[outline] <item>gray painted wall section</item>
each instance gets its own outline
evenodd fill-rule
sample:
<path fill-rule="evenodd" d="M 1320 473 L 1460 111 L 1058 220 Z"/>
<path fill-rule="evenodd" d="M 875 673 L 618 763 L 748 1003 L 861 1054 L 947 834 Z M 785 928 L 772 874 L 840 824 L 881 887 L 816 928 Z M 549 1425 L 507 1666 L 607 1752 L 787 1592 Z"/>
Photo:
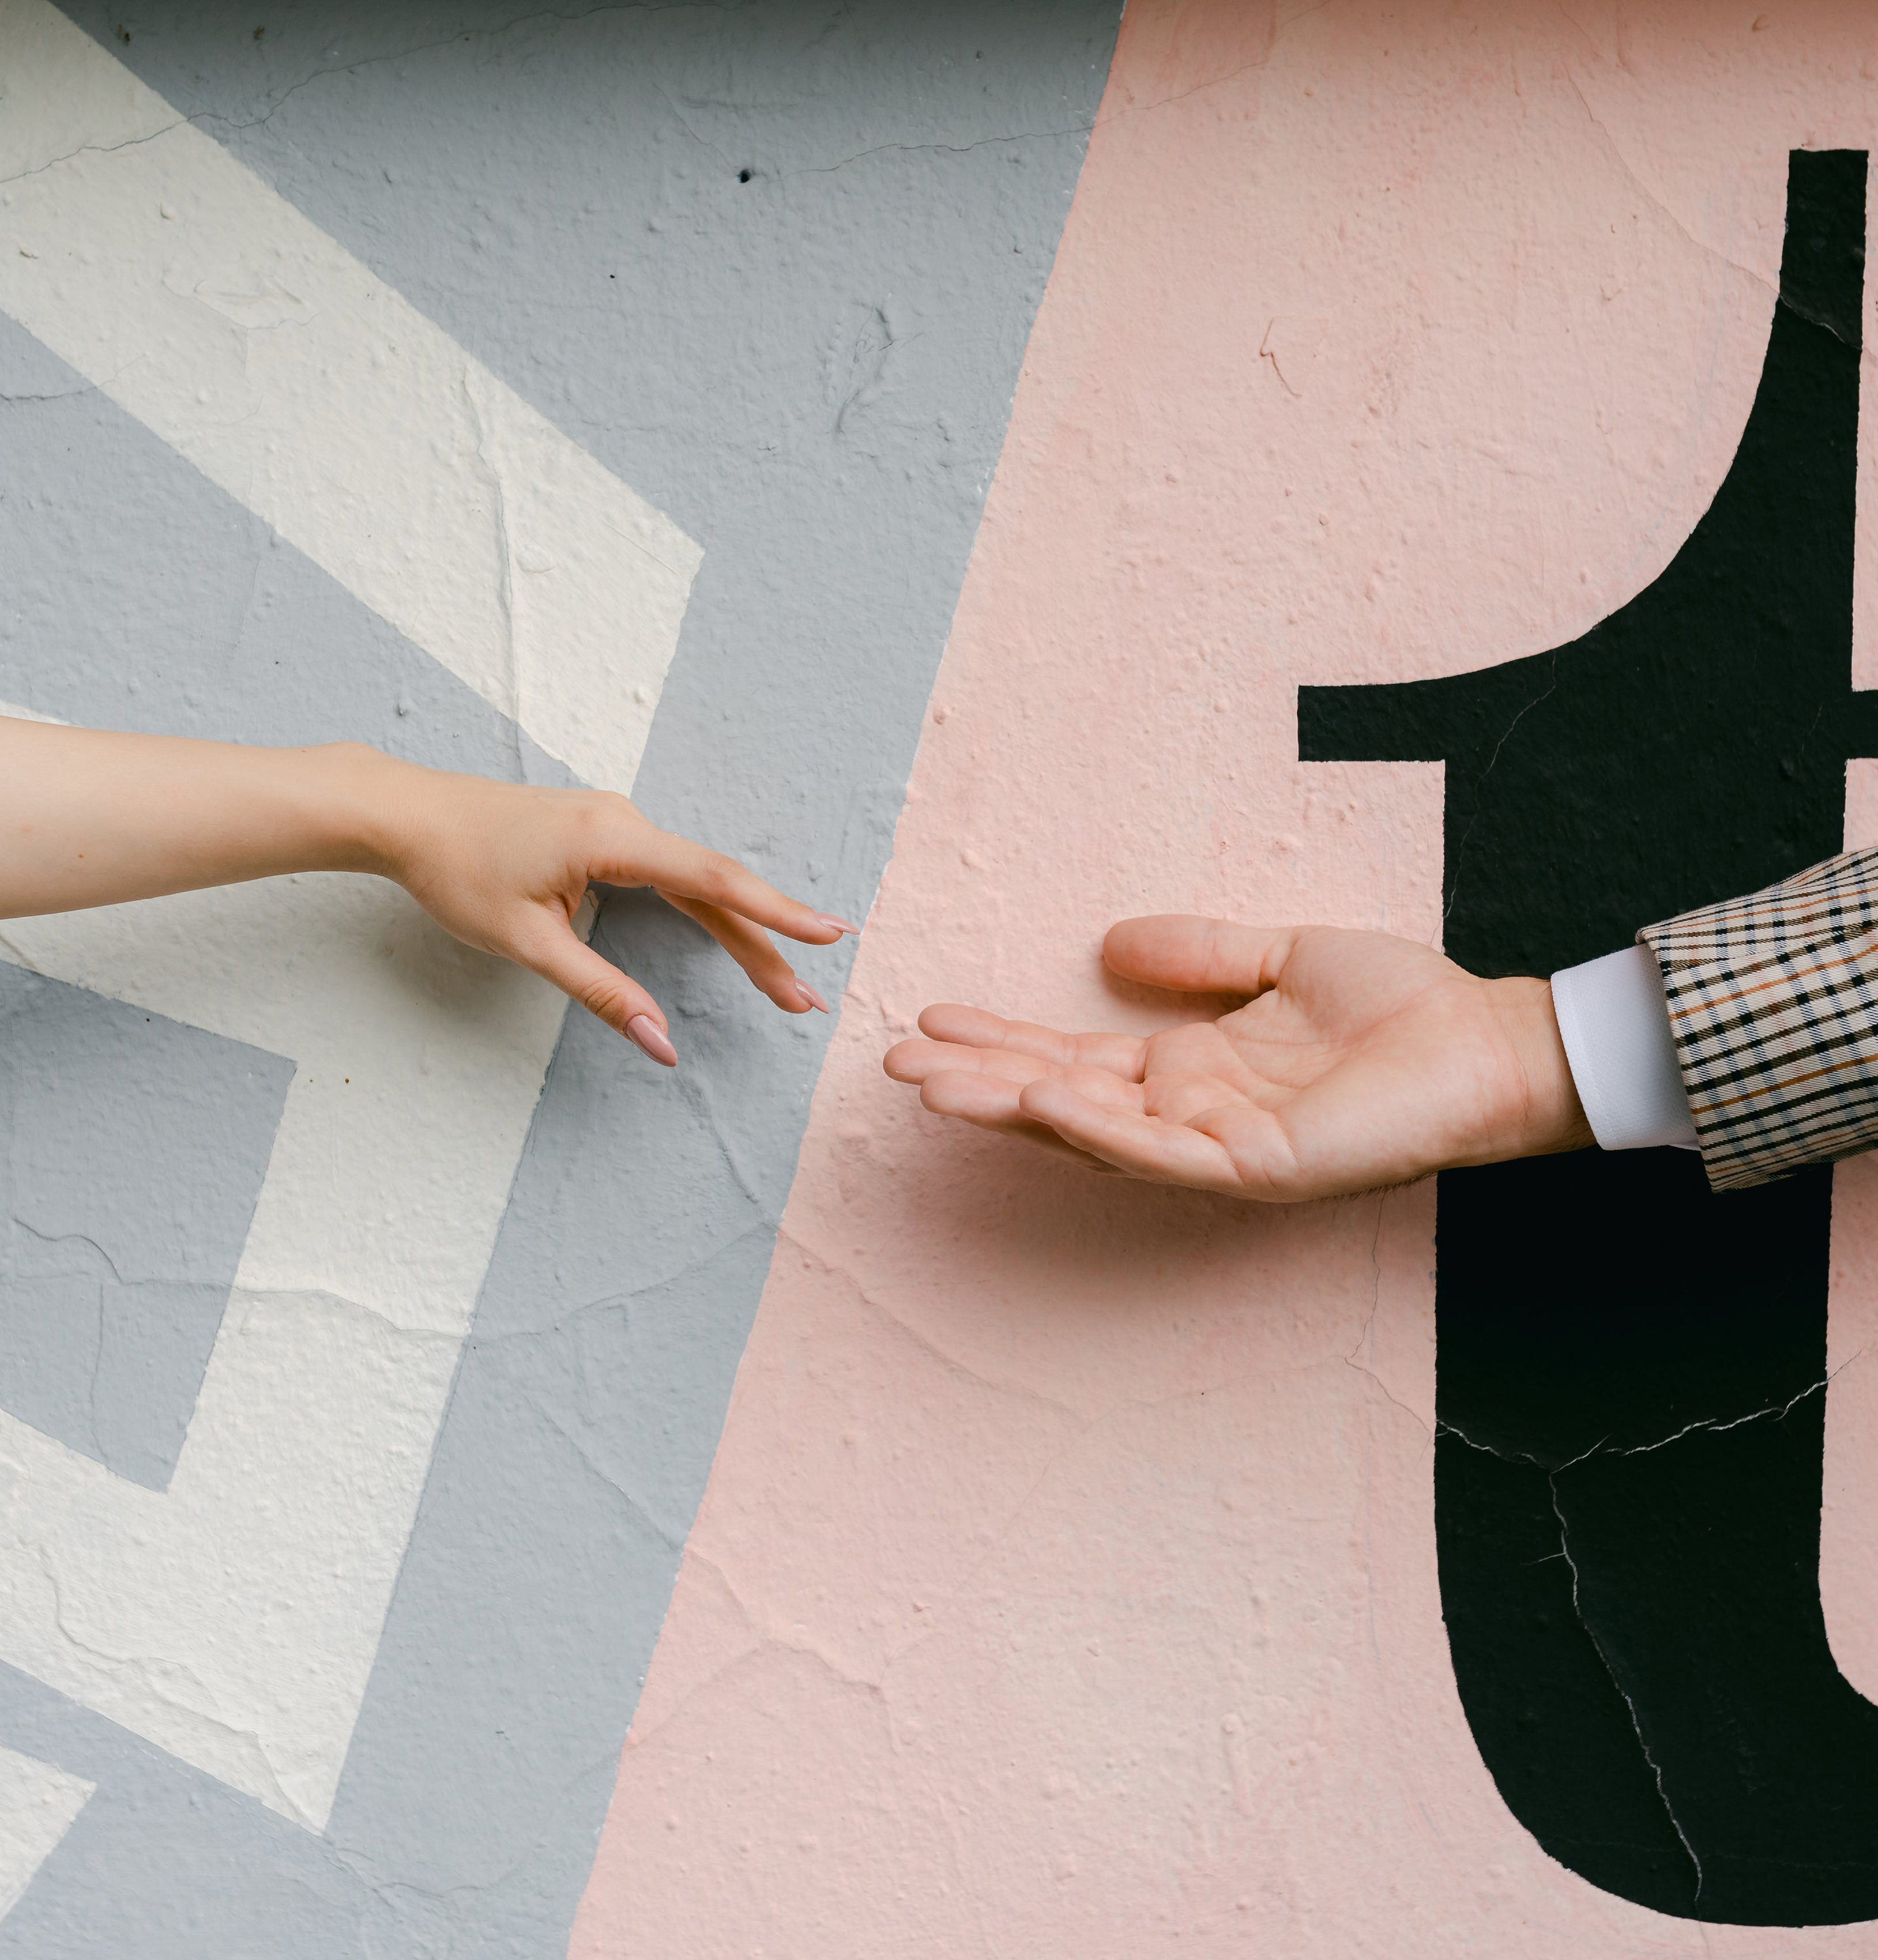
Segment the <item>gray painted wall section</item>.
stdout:
<path fill-rule="evenodd" d="M 234 1279 L 294 1068 L 285 1058 L 0 963 L 0 1402 L 23 1420 L 124 1476 L 159 1491 L 167 1488 Z"/>
<path fill-rule="evenodd" d="M 1115 5 L 621 7 L 511 20 L 495 7 L 70 9 L 79 22 L 706 548 L 637 794 L 660 820 L 711 839 L 831 909 L 864 912 L 886 858 L 921 719 L 1112 45 Z M 686 1067 L 666 1077 L 578 1014 L 569 1019 L 518 1174 L 326 1839 L 314 1839 L 20 1676 L 0 1669 L 0 1740 L 97 1780 L 99 1792 L 0 1931 L 0 1955 L 266 1956 L 560 1954 L 769 1260 L 828 1026 L 775 1016 L 683 920 L 635 894 L 606 905 L 600 937 L 668 1006 Z M 74 720 L 275 741 L 359 735 L 418 759 L 552 781 L 558 772 L 481 702 L 6 322 L 0 325 L 0 695 Z M 91 1064 L 97 1040 L 78 1013 L 40 1049 L 107 1125 L 134 1084 Z M 265 1137 L 231 1135 L 224 1181 L 258 1179 Z M 212 1098 L 217 1063 L 182 1042 L 163 1061 Z M 30 1322 L 7 1322 L 23 1385 L 33 1377 Z M 156 1184 L 125 1201 L 167 1217 L 176 1200 Z M 833 991 L 843 953 L 804 962 Z M 47 1139 L 34 1175 L 61 1169 Z"/>

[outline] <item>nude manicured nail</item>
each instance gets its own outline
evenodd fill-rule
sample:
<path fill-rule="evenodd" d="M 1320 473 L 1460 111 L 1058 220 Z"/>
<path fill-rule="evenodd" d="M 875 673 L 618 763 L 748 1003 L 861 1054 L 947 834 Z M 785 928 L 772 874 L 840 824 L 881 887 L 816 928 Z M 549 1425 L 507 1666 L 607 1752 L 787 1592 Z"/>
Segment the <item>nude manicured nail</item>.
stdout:
<path fill-rule="evenodd" d="M 862 931 L 860 926 L 834 915 L 819 912 L 814 915 L 818 923 L 826 928 L 845 934 L 858 935 Z"/>
<path fill-rule="evenodd" d="M 827 1004 L 818 991 L 807 983 L 798 978 L 795 983 L 799 994 L 807 1006 L 827 1014 L 829 1011 Z"/>
<path fill-rule="evenodd" d="M 678 1059 L 677 1052 L 667 1035 L 648 1015 L 641 1014 L 631 1018 L 625 1029 L 626 1036 L 651 1058 L 666 1067 L 676 1067 Z"/>

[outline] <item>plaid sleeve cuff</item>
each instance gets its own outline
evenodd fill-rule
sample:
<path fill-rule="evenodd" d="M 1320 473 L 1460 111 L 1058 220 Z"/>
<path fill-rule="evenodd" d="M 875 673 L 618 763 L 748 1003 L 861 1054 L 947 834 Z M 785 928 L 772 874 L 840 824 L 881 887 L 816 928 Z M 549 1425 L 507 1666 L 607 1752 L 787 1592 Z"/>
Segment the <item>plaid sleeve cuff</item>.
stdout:
<path fill-rule="evenodd" d="M 1878 850 L 1834 858 L 1760 892 L 1644 928 L 1638 939 L 1654 953 L 1661 971 L 1682 1080 L 1711 1188 L 1721 1191 L 1762 1183 L 1813 1163 L 1835 1160 L 1878 1146 Z"/>

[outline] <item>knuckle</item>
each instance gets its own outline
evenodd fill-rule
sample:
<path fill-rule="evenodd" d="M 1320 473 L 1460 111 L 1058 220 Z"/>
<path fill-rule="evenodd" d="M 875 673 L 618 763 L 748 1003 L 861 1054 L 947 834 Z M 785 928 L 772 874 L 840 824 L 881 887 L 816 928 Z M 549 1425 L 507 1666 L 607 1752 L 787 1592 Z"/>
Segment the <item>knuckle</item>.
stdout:
<path fill-rule="evenodd" d="M 706 851 L 699 867 L 699 880 L 714 898 L 723 898 L 734 890 L 740 882 L 743 868 L 735 859 L 716 851 Z"/>
<path fill-rule="evenodd" d="M 575 997 L 581 1007 L 597 1018 L 610 1023 L 623 1017 L 627 1008 L 622 988 L 616 982 L 594 978 L 582 983 Z"/>
<path fill-rule="evenodd" d="M 643 833 L 651 827 L 630 800 L 614 792 L 597 792 L 591 811 L 597 824 L 615 835 L 625 830 Z"/>

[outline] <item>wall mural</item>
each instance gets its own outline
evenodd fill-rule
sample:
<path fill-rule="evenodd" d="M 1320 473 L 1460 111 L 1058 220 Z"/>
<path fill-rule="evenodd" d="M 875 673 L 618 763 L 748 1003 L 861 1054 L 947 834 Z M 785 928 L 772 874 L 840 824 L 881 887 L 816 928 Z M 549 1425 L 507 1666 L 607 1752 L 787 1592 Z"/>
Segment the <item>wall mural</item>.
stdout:
<path fill-rule="evenodd" d="M 835 906 L 865 912 L 1114 35 L 1114 10 L 753 8 L 546 13 L 158 8 L 128 15 L 15 0 L 0 7 L 1 698 L 40 717 L 266 741 L 362 737 L 420 761 L 620 788 Z M 559 1954 L 770 1249 L 820 1050 L 813 1030 L 768 1023 L 684 925 L 622 894 L 597 922 L 695 1032 L 671 1091 L 546 987 L 448 941 L 390 887 L 316 876 L 0 931 L 5 1376 L 0 1403 L 0 1951 L 25 1954 Z"/>
<path fill-rule="evenodd" d="M 902 0 L 444 11 L 0 1 L 0 702 L 39 718 L 296 743 L 342 737 L 517 781 L 604 783 L 867 927 L 833 1031 L 769 1016 L 686 922 L 634 893 L 600 894 L 592 931 L 682 1022 L 683 1068 L 666 1077 L 532 980 L 447 941 L 393 889 L 317 876 L 0 928 L 0 1956 L 1062 1956 L 1207 1952 L 1709 1960 L 1868 1952 L 1878 1865 L 1878 1169 L 1864 1159 L 1718 1198 L 1680 1153 L 1581 1154 L 1281 1212 L 1096 1179 L 923 1117 L 878 1063 L 928 1000 L 976 999 L 1058 1025 L 1151 1028 L 1173 1006 L 1098 970 L 1102 928 L 1144 910 L 1370 924 L 1437 943 L 1480 971 L 1549 971 L 1877 833 L 1878 444 L 1860 409 L 1878 43 L 1858 5 L 1175 0 L 917 7 Z"/>
<path fill-rule="evenodd" d="M 1439 1181 L 1436 1498 L 1444 1605 L 1463 1705 L 1501 1794 L 1549 1852 L 1599 1885 L 1662 1911 L 1744 1924 L 1816 1924 L 1878 1917 L 1878 1711 L 1840 1675 L 1829 1645 L 1818 1584 L 1832 1170 L 1827 1166 L 1744 1193 L 1714 1195 L 1692 1155 L 1592 1153 L 1443 1174 Z M 1625 943 L 1625 929 L 1762 886 L 1841 848 L 1846 760 L 1878 752 L 1878 696 L 1851 689 L 1858 406 L 1868 155 L 1844 150 L 1791 157 L 1779 291 L 1758 393 L 1730 473 L 1685 546 L 1648 588 L 1572 644 L 1479 673 L 1390 689 L 1302 689 L 1300 754 L 1446 762 L 1444 945 L 1475 972 L 1552 972 Z"/>

